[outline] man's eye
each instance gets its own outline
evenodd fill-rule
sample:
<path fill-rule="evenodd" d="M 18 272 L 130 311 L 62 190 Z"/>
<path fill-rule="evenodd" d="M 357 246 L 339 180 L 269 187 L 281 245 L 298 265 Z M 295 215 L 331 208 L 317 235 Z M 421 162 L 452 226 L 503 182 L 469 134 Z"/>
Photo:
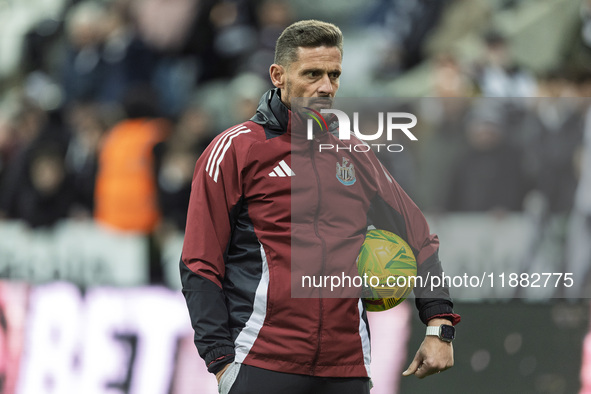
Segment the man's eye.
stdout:
<path fill-rule="evenodd" d="M 317 71 L 309 71 L 308 74 L 311 77 L 317 77 L 321 74 Z"/>
<path fill-rule="evenodd" d="M 338 79 L 340 77 L 340 73 L 336 72 L 332 73 L 330 73 L 330 77 L 333 79 Z"/>

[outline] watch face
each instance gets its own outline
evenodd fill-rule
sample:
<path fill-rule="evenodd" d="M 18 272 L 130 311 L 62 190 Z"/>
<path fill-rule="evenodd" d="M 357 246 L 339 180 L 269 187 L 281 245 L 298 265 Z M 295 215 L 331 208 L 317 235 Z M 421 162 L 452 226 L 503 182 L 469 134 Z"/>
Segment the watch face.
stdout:
<path fill-rule="evenodd" d="M 441 325 L 440 328 L 440 338 L 443 340 L 450 341 L 450 342 L 454 339 L 455 335 L 455 329 L 453 326 L 447 325 Z"/>

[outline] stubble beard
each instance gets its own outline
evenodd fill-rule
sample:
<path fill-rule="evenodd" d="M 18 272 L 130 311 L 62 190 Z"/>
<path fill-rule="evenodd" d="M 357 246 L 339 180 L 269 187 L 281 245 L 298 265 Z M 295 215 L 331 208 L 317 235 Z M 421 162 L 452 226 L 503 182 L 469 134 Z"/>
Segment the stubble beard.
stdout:
<path fill-rule="evenodd" d="M 286 106 L 290 109 L 291 109 L 291 96 L 292 84 L 291 82 L 288 78 L 286 81 L 286 86 L 283 93 L 282 100 Z"/>

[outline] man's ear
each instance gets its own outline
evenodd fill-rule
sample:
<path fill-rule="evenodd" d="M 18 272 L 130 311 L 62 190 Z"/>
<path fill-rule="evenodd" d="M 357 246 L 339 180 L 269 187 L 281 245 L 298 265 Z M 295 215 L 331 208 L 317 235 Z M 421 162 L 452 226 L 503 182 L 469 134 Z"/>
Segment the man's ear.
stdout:
<path fill-rule="evenodd" d="M 270 77 L 271 81 L 276 88 L 283 89 L 285 86 L 285 71 L 286 71 L 284 67 L 280 65 L 276 64 L 272 64 L 269 69 Z"/>

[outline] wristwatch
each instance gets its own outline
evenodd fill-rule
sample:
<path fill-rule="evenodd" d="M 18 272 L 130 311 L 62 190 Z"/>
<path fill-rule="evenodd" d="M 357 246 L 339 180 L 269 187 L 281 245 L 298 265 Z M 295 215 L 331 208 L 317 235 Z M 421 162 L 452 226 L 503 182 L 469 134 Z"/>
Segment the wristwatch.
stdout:
<path fill-rule="evenodd" d="M 452 342 L 455 337 L 455 326 L 443 324 L 439 326 L 428 326 L 426 331 L 426 335 L 431 335 L 436 336 L 443 341 L 448 342 Z"/>

